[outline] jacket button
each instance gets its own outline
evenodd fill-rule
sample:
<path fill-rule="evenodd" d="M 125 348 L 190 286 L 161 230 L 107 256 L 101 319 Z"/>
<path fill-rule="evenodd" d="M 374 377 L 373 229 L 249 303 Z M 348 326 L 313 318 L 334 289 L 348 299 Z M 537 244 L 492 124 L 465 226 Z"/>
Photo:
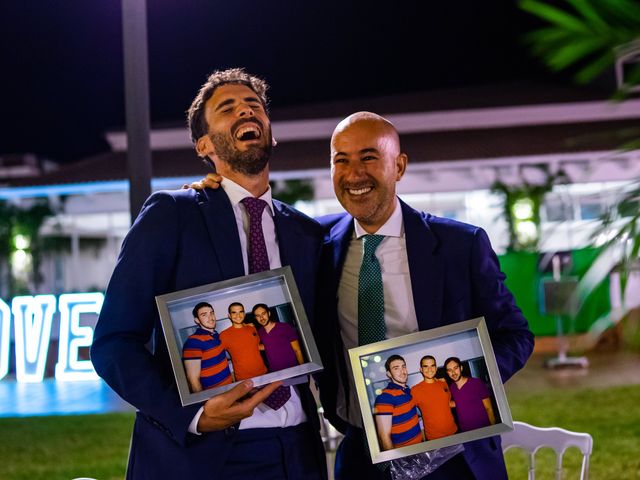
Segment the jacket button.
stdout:
<path fill-rule="evenodd" d="M 236 430 L 236 426 L 234 425 L 232 425 L 224 430 L 226 436 L 230 437 L 231 436 L 235 434 Z"/>

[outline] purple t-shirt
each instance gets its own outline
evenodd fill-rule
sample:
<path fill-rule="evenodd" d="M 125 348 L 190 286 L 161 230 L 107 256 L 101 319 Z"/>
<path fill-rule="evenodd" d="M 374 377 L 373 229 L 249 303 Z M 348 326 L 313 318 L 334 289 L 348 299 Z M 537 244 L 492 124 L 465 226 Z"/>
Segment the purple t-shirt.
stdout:
<path fill-rule="evenodd" d="M 452 397 L 455 402 L 460 432 L 472 430 L 490 425 L 488 416 L 482 400 L 486 398 L 490 398 L 490 394 L 486 386 L 483 381 L 477 378 L 469 377 L 460 390 L 455 383 L 450 384 L 450 389 Z"/>
<path fill-rule="evenodd" d="M 298 340 L 298 336 L 294 328 L 287 324 L 282 322 L 276 322 L 268 334 L 264 328 L 260 328 L 258 332 L 261 341 L 265 348 L 265 351 L 269 365 L 269 371 L 276 371 L 291 367 L 298 365 L 295 353 L 291 346 L 291 342 Z"/>

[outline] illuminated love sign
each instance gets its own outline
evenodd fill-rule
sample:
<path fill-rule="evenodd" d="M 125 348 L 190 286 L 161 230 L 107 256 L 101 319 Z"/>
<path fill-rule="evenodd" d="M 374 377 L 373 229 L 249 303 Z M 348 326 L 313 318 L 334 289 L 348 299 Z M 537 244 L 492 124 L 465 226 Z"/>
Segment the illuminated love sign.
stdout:
<path fill-rule="evenodd" d="M 69 381 L 99 379 L 90 360 L 79 360 L 79 348 L 90 346 L 93 340 L 93 327 L 80 325 L 80 315 L 84 313 L 99 314 L 104 300 L 103 293 L 73 293 L 60 295 L 56 301 L 56 297 L 52 295 L 22 296 L 13 298 L 11 308 L 0 298 L 0 380 L 7 375 L 9 367 L 10 333 L 10 323 L 12 317 L 14 322 L 14 333 L 17 381 L 23 383 L 42 382 L 44 375 L 54 314 L 58 310 L 60 317 L 59 343 L 58 350 L 58 361 L 55 367 L 55 379 Z"/>

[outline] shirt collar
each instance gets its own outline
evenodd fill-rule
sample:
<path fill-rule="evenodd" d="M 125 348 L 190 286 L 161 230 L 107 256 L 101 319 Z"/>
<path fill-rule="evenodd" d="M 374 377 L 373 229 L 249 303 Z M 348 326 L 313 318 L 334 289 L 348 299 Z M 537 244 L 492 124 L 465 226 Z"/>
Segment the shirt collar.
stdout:
<path fill-rule="evenodd" d="M 211 331 L 201 328 L 202 327 L 197 327 L 195 334 L 202 335 L 209 335 L 213 337 L 217 336 L 218 334 L 218 332 L 214 329 L 212 333 Z"/>
<path fill-rule="evenodd" d="M 252 197 L 253 195 L 240 185 L 232 180 L 225 177 L 223 177 L 220 185 L 228 196 L 233 207 L 236 207 L 244 197 Z M 269 186 L 264 194 L 259 197 L 257 197 L 266 202 L 270 211 L 271 216 L 274 216 L 274 209 L 272 199 L 272 192 L 270 186 Z"/>
<path fill-rule="evenodd" d="M 395 198 L 395 207 L 393 212 L 389 219 L 374 233 L 376 234 L 391 237 L 404 237 L 402 210 L 396 196 Z M 354 217 L 355 234 L 358 239 L 363 236 L 368 234 Z"/>
<path fill-rule="evenodd" d="M 407 387 L 402 387 L 401 385 L 394 383 L 396 382 L 390 381 L 386 388 L 389 389 L 401 390 L 406 393 L 408 391 L 410 391 L 410 389 L 407 385 Z"/>

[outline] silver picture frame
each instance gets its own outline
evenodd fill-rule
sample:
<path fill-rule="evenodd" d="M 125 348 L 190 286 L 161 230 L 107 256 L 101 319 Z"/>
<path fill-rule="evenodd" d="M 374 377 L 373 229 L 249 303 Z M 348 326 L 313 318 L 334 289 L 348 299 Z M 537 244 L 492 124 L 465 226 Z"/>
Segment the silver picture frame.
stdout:
<path fill-rule="evenodd" d="M 500 434 L 513 429 L 513 421 L 484 318 L 480 317 L 469 320 L 350 349 L 349 355 L 355 382 L 358 400 L 372 462 L 379 463 Z M 411 387 L 423 380 L 420 370 L 420 358 L 425 355 L 435 355 L 438 368 L 443 369 L 445 359 L 449 357 L 458 357 L 465 366 L 475 365 L 478 375 L 482 377 L 491 395 L 496 420 L 495 424 L 430 440 L 425 440 L 416 444 L 383 450 L 378 438 L 374 416 L 374 408 L 375 398 L 380 394 L 382 382 L 389 382 L 384 365 L 385 360 L 394 354 L 402 356 L 406 361 L 409 374 L 407 385 Z"/>
<path fill-rule="evenodd" d="M 265 302 L 281 321 L 286 321 L 296 330 L 305 362 L 299 365 L 251 378 L 255 387 L 260 387 L 275 381 L 283 381 L 286 386 L 308 381 L 308 375 L 322 370 L 322 363 L 290 266 L 276 269 L 157 296 L 156 301 L 179 394 L 183 406 L 199 403 L 234 387 L 238 382 L 215 387 L 198 392 L 192 392 L 188 383 L 182 357 L 182 347 L 191 329 L 196 329 L 191 309 L 200 302 L 206 302 L 212 305 L 217 316 L 216 329 L 219 333 L 230 326 L 230 319 L 221 317 L 227 315 L 227 306 L 233 302 L 243 303 L 246 311 L 250 312 L 253 305 Z"/>

